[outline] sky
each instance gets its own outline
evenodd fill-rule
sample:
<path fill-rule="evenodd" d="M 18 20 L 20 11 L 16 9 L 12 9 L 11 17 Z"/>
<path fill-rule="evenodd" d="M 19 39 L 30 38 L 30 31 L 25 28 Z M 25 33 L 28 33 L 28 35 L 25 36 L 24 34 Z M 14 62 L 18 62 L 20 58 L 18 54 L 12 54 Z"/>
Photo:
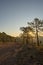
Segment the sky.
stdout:
<path fill-rule="evenodd" d="M 43 0 L 0 0 L 0 32 L 4 32 L 10 35 L 16 36 L 20 34 L 21 33 L 20 28 L 21 27 L 27 26 L 28 25 L 27 22 L 29 22 L 33 20 L 33 19 L 37 17 L 37 18 L 42 19 L 43 19 Z"/>

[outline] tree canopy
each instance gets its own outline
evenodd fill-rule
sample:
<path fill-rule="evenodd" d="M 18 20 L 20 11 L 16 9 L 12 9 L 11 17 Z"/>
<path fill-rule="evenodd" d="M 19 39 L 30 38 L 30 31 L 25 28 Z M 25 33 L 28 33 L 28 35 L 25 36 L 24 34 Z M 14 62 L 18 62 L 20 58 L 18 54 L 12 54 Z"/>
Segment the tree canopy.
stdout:
<path fill-rule="evenodd" d="M 41 31 L 43 31 L 43 20 L 41 20 L 37 18 L 36 18 L 31 22 L 32 21 L 28 22 L 27 21 L 28 25 L 27 27 L 22 27 L 19 29 L 23 31 L 23 35 L 25 35 L 26 32 L 27 34 L 27 38 L 28 40 L 29 32 L 35 32 L 35 35 L 37 40 L 37 44 L 39 47 L 39 37 L 38 33 Z"/>

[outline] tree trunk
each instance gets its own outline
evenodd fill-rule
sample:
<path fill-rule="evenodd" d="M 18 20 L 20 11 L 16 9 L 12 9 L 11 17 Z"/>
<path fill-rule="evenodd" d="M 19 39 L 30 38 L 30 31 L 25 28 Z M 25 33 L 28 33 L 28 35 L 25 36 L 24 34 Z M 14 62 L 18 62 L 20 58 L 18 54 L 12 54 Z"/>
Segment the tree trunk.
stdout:
<path fill-rule="evenodd" d="M 36 28 L 36 32 L 37 44 L 39 47 L 39 43 L 38 32 L 37 25 Z"/>

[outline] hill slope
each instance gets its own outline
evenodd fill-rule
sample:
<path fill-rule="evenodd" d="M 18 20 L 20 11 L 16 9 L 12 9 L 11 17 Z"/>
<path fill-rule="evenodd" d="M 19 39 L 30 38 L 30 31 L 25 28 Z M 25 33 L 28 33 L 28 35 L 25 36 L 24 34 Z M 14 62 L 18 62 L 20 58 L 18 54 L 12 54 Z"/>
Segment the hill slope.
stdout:
<path fill-rule="evenodd" d="M 0 42 L 14 42 L 15 39 L 16 38 L 9 35 L 5 34 L 7 33 L 2 32 L 1 34 L 0 32 Z"/>

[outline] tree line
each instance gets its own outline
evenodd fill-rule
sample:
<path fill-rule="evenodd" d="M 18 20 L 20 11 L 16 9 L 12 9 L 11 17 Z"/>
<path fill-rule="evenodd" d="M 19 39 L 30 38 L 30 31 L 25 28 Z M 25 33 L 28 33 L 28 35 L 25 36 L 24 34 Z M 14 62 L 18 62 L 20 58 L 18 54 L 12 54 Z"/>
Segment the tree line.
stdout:
<path fill-rule="evenodd" d="M 37 46 L 39 46 L 39 35 L 38 34 L 40 31 L 43 32 L 43 20 L 41 20 L 37 18 L 35 18 L 31 23 L 31 21 L 26 23 L 28 23 L 28 26 L 24 27 L 20 27 L 20 30 L 24 32 L 22 33 L 23 41 L 24 45 L 25 43 L 24 42 L 24 38 L 26 40 L 26 44 L 30 43 L 30 39 L 29 41 L 30 36 L 29 32 L 31 32 L 35 34 L 36 40 L 37 44 L 36 42 Z M 31 38 L 32 40 L 32 37 Z"/>
<path fill-rule="evenodd" d="M 4 32 L 1 33 L 0 31 L 0 42 L 14 42 L 15 41 L 15 37 L 11 37 L 13 36 L 8 35 Z"/>

